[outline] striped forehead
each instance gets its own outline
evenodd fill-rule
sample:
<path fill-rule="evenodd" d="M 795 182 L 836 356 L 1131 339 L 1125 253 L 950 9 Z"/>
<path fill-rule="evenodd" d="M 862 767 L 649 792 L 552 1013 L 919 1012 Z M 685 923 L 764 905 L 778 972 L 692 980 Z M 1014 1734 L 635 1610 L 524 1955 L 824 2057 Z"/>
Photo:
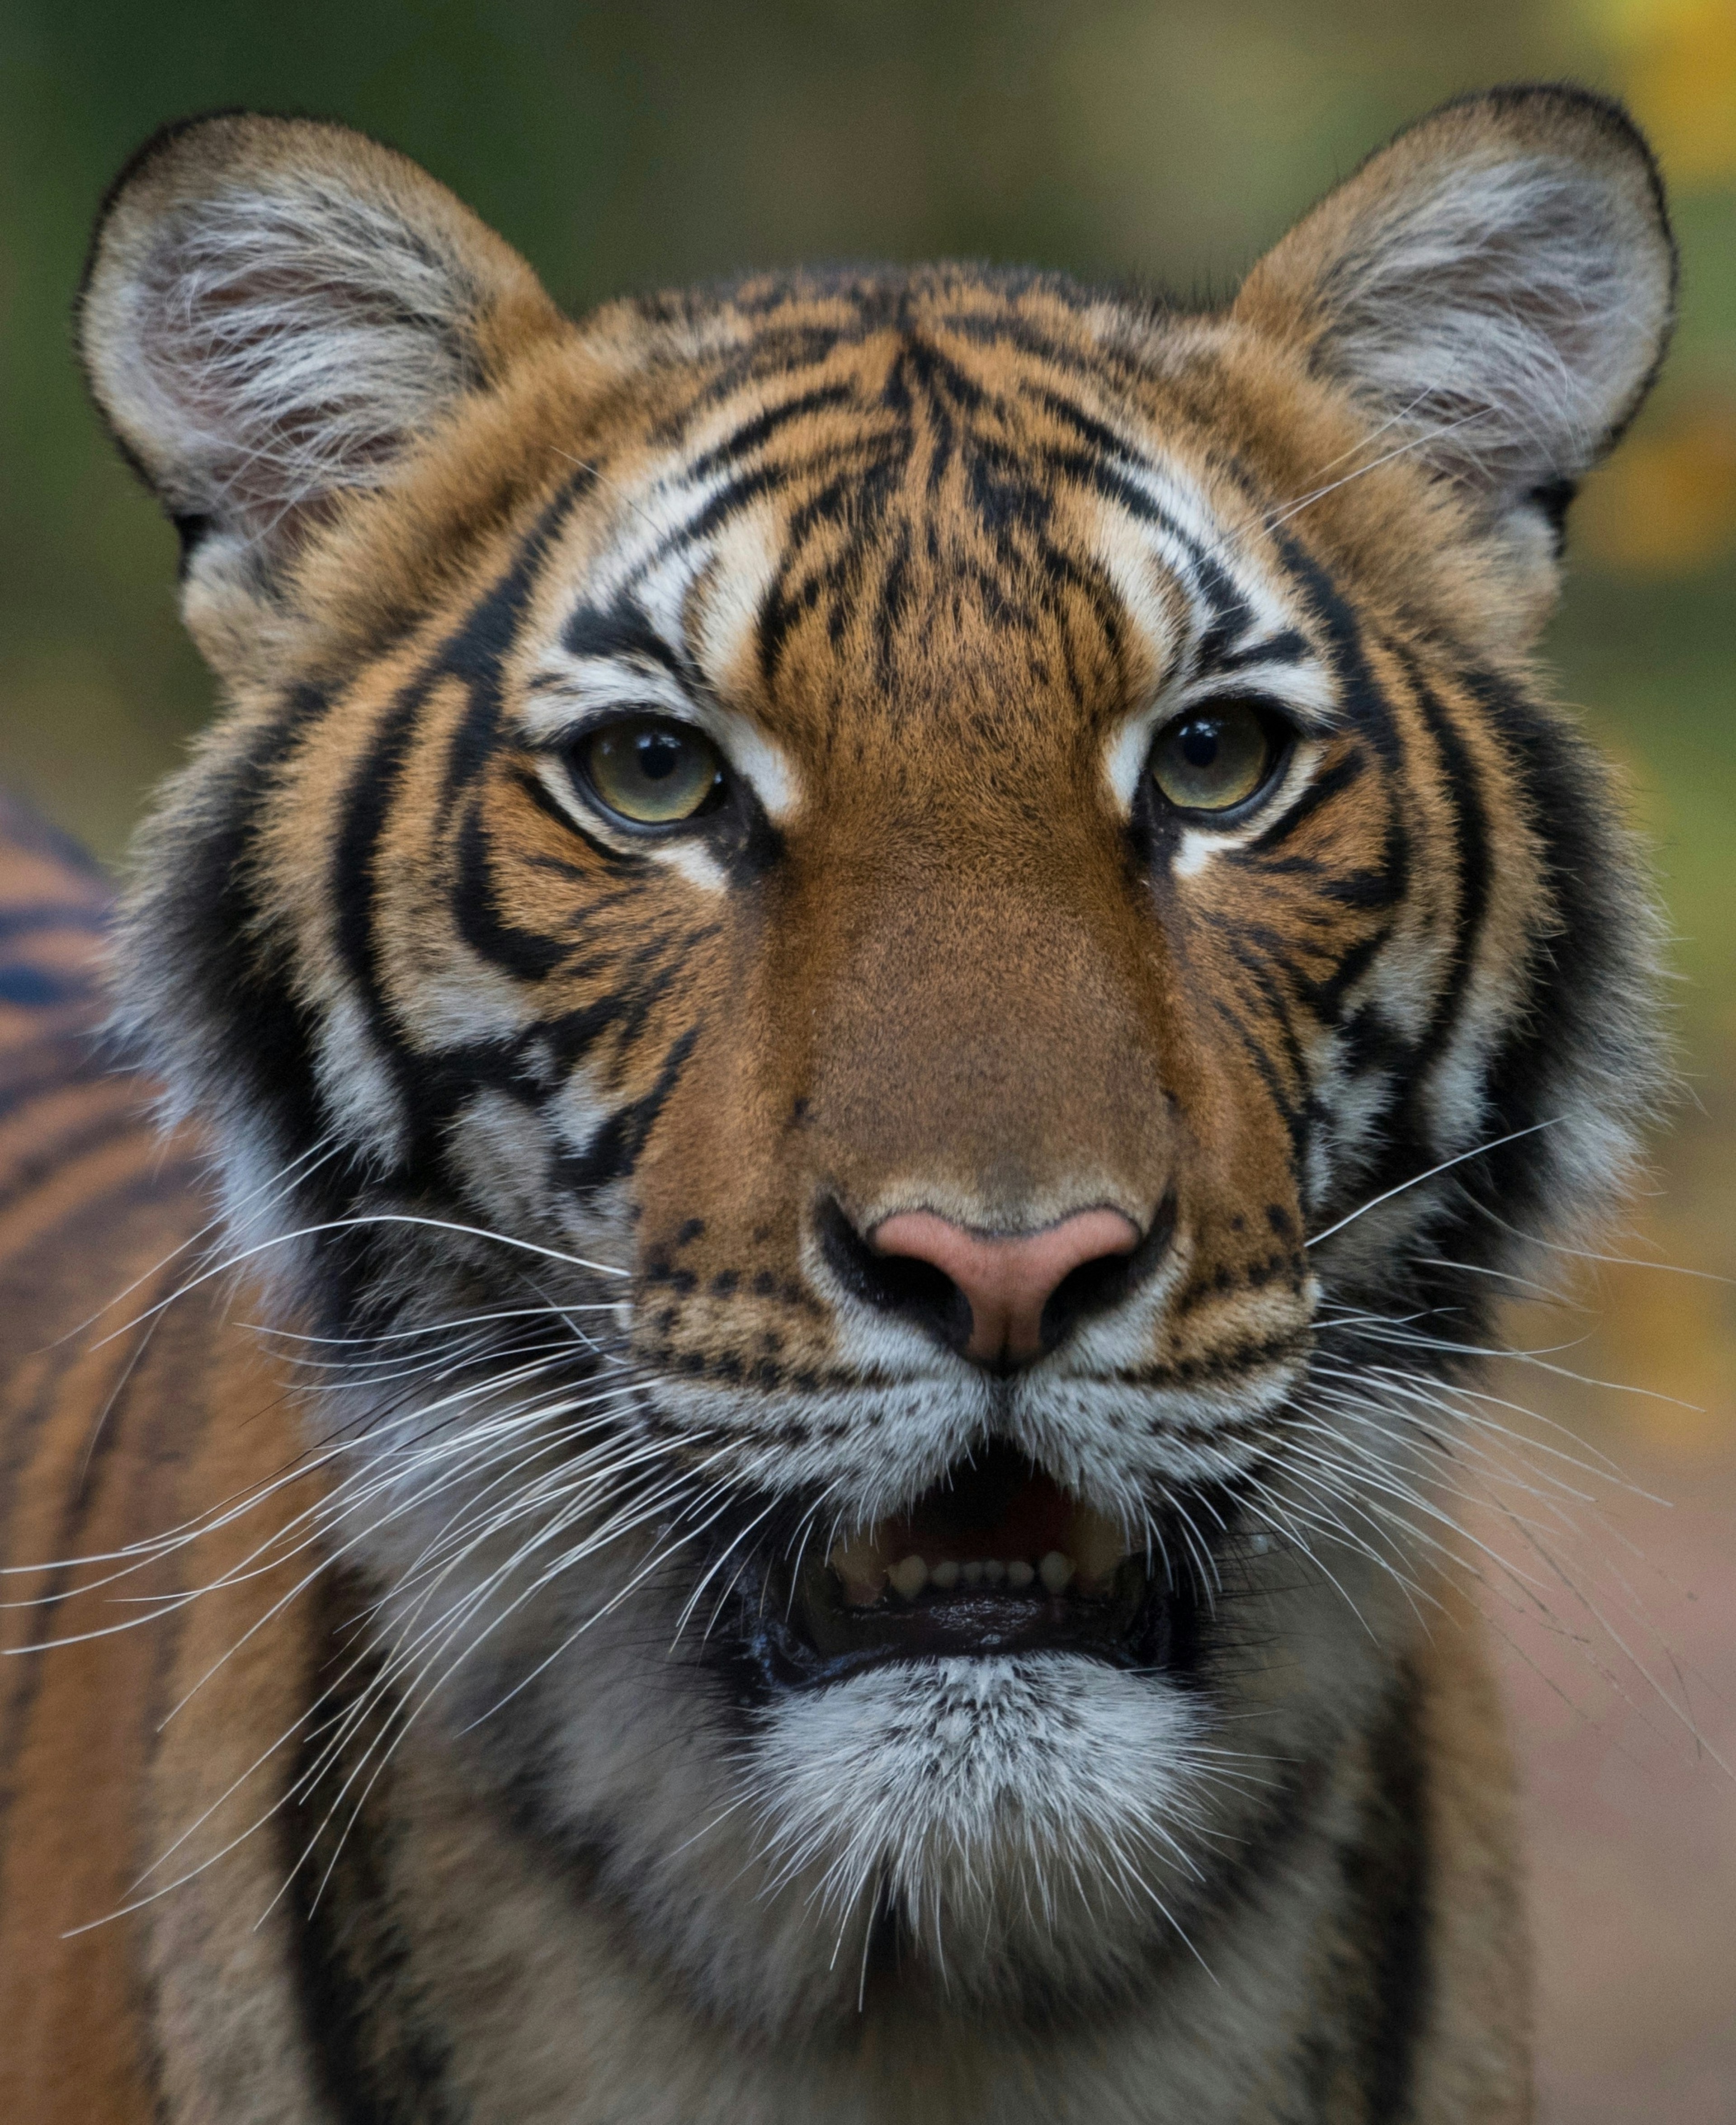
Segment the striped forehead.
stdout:
<path fill-rule="evenodd" d="M 709 729 L 758 783 L 787 787 L 787 771 L 743 711 L 755 699 L 761 624 L 793 535 L 775 479 L 763 478 L 763 447 L 783 413 L 809 410 L 823 395 L 835 417 L 842 412 L 837 393 L 794 389 L 770 408 L 717 408 L 680 455 L 602 487 L 602 525 L 591 528 L 582 564 L 563 577 L 530 681 L 531 729 L 543 739 L 614 707 L 681 715 Z M 1124 709 L 1108 770 L 1117 792 L 1138 773 L 1131 762 L 1155 723 L 1175 711 L 1191 689 L 1234 685 L 1278 700 L 1307 727 L 1332 721 L 1335 693 L 1307 613 L 1257 507 L 1241 488 L 1221 478 L 1208 485 L 1182 450 L 1081 406 L 1077 418 L 1091 431 L 1089 453 L 1069 452 L 1064 464 L 1033 442 L 1028 478 L 1058 509 L 1052 531 L 1107 581 L 1143 684 Z M 849 535 L 866 547 L 878 535 L 874 524 L 855 520 Z M 959 509 L 957 494 L 930 504 L 941 515 Z M 741 756 L 759 750 L 758 772 Z"/>

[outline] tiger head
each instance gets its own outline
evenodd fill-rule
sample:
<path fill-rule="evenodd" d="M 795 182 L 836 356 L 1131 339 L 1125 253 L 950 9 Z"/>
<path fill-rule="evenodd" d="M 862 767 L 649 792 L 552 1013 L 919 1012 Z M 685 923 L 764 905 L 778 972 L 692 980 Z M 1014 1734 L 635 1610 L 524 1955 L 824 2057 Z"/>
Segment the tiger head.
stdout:
<path fill-rule="evenodd" d="M 1646 901 L 1600 770 L 1533 686 L 1526 657 L 1554 596 L 1565 502 L 1644 395 L 1672 316 L 1673 259 L 1653 166 L 1619 111 L 1573 91 L 1525 88 L 1452 105 L 1381 150 L 1279 244 L 1220 313 L 977 266 L 781 275 L 563 318 L 518 258 L 412 163 L 336 126 L 226 115 L 163 134 L 123 174 L 100 229 L 80 317 L 94 393 L 184 537 L 184 610 L 228 704 L 144 836 L 123 944 L 125 1015 L 216 1147 L 234 1257 L 272 1270 L 283 1349 L 324 1368 L 308 1436 L 330 1475 L 326 1538 L 377 1590 L 382 1700 L 431 1710 L 448 1747 L 552 1848 L 580 1854 L 639 1941 L 720 2010 L 763 2024 L 855 2008 L 866 1985 L 984 2004 L 1100 1997 L 1186 1949 L 1283 1791 L 1328 1753 L 1402 1652 L 1454 1397 L 1502 1278 L 1621 1175 L 1655 1078 Z"/>

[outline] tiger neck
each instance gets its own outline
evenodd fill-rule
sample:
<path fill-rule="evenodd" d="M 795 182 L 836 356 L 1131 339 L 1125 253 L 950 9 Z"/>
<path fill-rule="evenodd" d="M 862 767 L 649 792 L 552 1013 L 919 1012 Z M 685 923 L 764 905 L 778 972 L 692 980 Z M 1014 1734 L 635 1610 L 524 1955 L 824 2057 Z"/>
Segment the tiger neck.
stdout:
<path fill-rule="evenodd" d="M 842 2031 L 744 2034 L 697 2010 L 677 1979 L 648 1959 L 583 1854 L 562 1849 L 470 1771 L 461 1752 L 430 1727 L 409 1725 L 380 1767 L 381 1731 L 356 1728 L 343 1761 L 276 1818 L 276 1871 L 295 1867 L 290 1894 L 276 1911 L 288 1991 L 283 2004 L 302 2032 L 300 2107 L 248 2111 L 293 2125 L 467 2125 L 474 2121 L 780 2125 L 848 2119 L 855 2125 L 939 2125 L 1037 2114 L 1200 2121 L 1304 2118 L 1341 2125 L 1406 2117 L 1429 2049 L 1440 2040 L 1445 1984 L 1434 1808 L 1425 1787 L 1426 1743 L 1437 1716 L 1428 1675 L 1408 1663 L 1397 1667 L 1380 1721 L 1289 1779 L 1267 1845 L 1246 1859 L 1215 1935 L 1088 2030 L 1058 2022 L 982 2023 L 884 1993 Z M 367 1680 L 328 1595 L 308 1671 L 347 1678 L 323 1703 L 285 1790 L 306 1779 L 314 1750 Z M 205 2053 L 196 2077 L 227 2081 L 246 2066 L 215 1998 L 178 2031 Z M 243 1941 L 253 1919 L 231 1892 L 215 1925 Z M 331 1791 L 348 1779 L 360 1807 L 332 1807 Z"/>

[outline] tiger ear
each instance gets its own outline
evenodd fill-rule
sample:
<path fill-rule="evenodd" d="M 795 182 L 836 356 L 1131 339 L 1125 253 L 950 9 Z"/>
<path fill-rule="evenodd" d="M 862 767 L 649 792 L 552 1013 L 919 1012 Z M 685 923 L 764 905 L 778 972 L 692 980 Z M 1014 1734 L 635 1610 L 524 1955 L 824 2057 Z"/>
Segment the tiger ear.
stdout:
<path fill-rule="evenodd" d="M 1662 357 L 1673 320 L 1677 262 L 1658 172 L 1645 142 L 1619 105 L 1571 86 L 1501 87 L 1445 106 L 1398 136 L 1322 201 L 1253 269 L 1233 309 L 1238 319 L 1304 348 L 1313 367 L 1350 387 L 1388 426 L 1382 448 L 1412 446 L 1427 464 L 1485 502 L 1524 545 L 1556 535 L 1573 484 L 1611 445 L 1641 403 Z"/>
<path fill-rule="evenodd" d="M 92 391 L 124 448 L 182 532 L 192 575 L 266 583 L 336 497 L 389 483 L 395 459 L 444 420 L 466 393 L 488 387 L 526 342 L 558 327 L 560 318 L 527 265 L 447 191 L 408 158 L 340 125 L 226 112 L 169 128 L 146 144 L 116 179 L 96 229 L 79 304 L 78 335 Z"/>

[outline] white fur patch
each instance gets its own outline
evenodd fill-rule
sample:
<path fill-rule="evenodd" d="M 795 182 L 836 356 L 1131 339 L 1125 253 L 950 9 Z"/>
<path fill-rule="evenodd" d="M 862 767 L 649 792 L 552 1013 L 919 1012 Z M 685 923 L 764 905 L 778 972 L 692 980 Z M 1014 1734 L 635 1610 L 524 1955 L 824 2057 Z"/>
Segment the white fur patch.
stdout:
<path fill-rule="evenodd" d="M 1575 161 L 1539 153 L 1447 163 L 1394 199 L 1335 273 L 1329 292 L 1338 360 L 1437 461 L 1497 489 L 1517 490 L 1587 469 L 1649 372 L 1671 305 L 1668 252 L 1655 228 L 1642 225 L 1625 191 Z"/>
<path fill-rule="evenodd" d="M 328 1001 L 325 1018 L 318 1032 L 315 1070 L 320 1092 L 330 1111 L 344 1116 L 347 1139 L 387 1164 L 399 1157 L 405 1121 L 401 1100 L 385 1058 L 381 1053 L 361 1001 L 342 992 Z"/>
<path fill-rule="evenodd" d="M 819 1873 L 823 1915 L 837 1925 L 876 1892 L 890 1893 L 945 1969 L 952 1934 L 979 1939 L 1032 1908 L 1050 1909 L 1088 1874 L 1109 1915 L 1145 1934 L 1166 1923 L 1158 1881 L 1184 1856 L 1178 1836 L 1198 1820 L 1189 1792 L 1204 1736 L 1198 1713 L 1181 1693 L 1158 1679 L 1057 1653 L 1017 1659 L 954 1659 L 890 1666 L 776 1703 L 760 1721 L 746 1781 L 773 1866 L 792 1875 Z"/>
<path fill-rule="evenodd" d="M 278 515 L 332 488 L 380 485 L 402 439 L 432 427 L 465 384 L 460 331 L 478 292 L 456 264 L 381 202 L 323 184 L 309 172 L 267 186 L 237 181 L 164 218 L 142 267 L 120 291 L 126 314 L 106 342 L 129 349 L 126 371 L 103 379 L 130 427 L 142 432 L 187 502 L 267 530 Z"/>

